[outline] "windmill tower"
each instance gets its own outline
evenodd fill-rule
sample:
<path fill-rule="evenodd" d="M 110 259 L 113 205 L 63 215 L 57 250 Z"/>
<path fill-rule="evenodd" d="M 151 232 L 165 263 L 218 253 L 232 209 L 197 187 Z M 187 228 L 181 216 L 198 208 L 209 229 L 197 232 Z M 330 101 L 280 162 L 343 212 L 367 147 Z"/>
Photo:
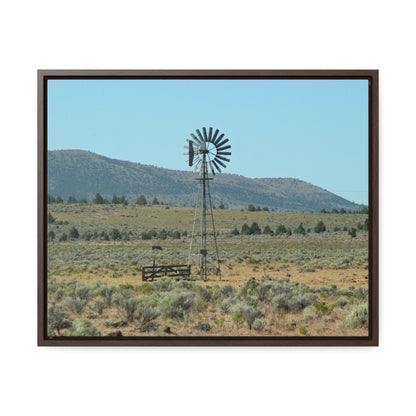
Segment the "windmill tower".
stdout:
<path fill-rule="evenodd" d="M 189 150 L 184 154 L 188 156 L 188 163 L 189 167 L 194 167 L 194 172 L 199 171 L 199 177 L 195 179 L 199 181 L 199 187 L 197 200 L 188 260 L 188 266 L 191 262 L 192 250 L 194 245 L 200 249 L 198 253 L 200 268 L 200 276 L 202 280 L 207 280 L 207 258 L 208 254 L 207 243 L 207 216 L 210 217 L 212 228 L 210 235 L 213 237 L 215 250 L 214 254 L 218 267 L 218 272 L 221 280 L 220 263 L 215 228 L 209 181 L 213 180 L 216 173 L 221 173 L 221 167 L 226 168 L 225 162 L 231 161 L 226 156 L 232 155 L 230 151 L 226 151 L 232 147 L 227 144 L 229 139 L 224 139 L 224 134 L 220 134 L 217 128 L 213 134 L 213 128 L 210 127 L 208 133 L 205 127 L 202 127 L 202 135 L 199 129 L 196 130 L 196 135 L 191 134 L 192 139 L 188 139 L 188 145 L 184 147 Z M 209 176 L 209 170 L 212 174 L 212 177 Z M 198 213 L 200 218 L 198 222 Z"/>

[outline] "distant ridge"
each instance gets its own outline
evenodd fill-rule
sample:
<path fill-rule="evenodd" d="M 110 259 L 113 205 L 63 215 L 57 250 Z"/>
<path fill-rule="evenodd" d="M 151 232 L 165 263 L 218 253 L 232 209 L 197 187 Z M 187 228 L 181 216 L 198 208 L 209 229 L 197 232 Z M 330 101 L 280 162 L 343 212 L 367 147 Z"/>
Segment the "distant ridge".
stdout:
<path fill-rule="evenodd" d="M 97 192 L 111 201 L 113 195 L 124 195 L 130 203 L 136 202 L 139 195 L 144 194 L 149 204 L 155 196 L 160 201 L 176 205 L 194 205 L 197 189 L 196 174 L 192 172 L 172 170 L 114 159 L 83 150 L 58 150 L 48 152 L 48 193 L 55 197 L 59 195 L 66 201 L 69 196 L 75 195 L 77 199 L 86 198 L 90 203 Z M 231 174 L 224 174 L 215 175 L 215 180 L 211 182 L 212 203 L 217 206 L 222 202 L 229 209 L 247 209 L 248 204 L 283 211 L 316 211 L 336 209 L 359 210 L 364 206 L 349 201 L 323 189 L 298 179 L 290 178 L 269 178 L 253 179 Z"/>

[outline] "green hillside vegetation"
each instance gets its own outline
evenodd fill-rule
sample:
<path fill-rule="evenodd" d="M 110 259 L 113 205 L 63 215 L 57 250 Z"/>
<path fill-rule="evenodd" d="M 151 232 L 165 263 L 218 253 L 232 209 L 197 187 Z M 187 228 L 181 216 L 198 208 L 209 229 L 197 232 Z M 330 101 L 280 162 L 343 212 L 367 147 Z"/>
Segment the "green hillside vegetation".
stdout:
<path fill-rule="evenodd" d="M 123 195 L 128 203 L 135 203 L 142 194 L 148 202 L 156 200 L 167 204 L 194 206 L 197 189 L 195 180 L 196 174 L 186 171 L 178 171 L 113 159 L 82 150 L 62 150 L 60 151 L 48 151 L 48 193 L 54 197 L 66 201 L 70 198 L 92 202 L 98 193 L 110 203 L 115 195 Z M 318 212 L 323 209 L 327 211 L 344 209 L 354 211 L 362 209 L 362 205 L 356 204 L 318 187 L 300 180 L 291 178 L 272 178 L 252 179 L 224 173 L 216 176 L 211 185 L 212 200 L 214 205 L 232 209 L 247 209 L 248 205 L 283 211 L 311 211 Z"/>

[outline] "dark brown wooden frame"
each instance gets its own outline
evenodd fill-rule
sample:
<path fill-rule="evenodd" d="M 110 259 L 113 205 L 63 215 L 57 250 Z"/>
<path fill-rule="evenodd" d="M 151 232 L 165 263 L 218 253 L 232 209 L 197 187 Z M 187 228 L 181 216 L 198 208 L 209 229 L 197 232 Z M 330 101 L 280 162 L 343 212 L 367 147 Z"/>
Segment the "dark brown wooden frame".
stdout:
<path fill-rule="evenodd" d="M 379 213 L 379 158 L 378 154 L 379 138 L 379 82 L 378 70 L 38 70 L 38 77 L 38 346 L 45 346 L 378 346 L 379 332 L 379 280 L 378 259 L 379 233 L 378 229 Z M 48 338 L 46 331 L 47 307 L 47 237 L 47 108 L 47 83 L 48 79 L 367 79 L 369 83 L 369 222 L 370 226 L 369 239 L 369 336 L 363 337 L 213 337 L 122 337 L 118 338 L 100 337 L 62 337 Z"/>

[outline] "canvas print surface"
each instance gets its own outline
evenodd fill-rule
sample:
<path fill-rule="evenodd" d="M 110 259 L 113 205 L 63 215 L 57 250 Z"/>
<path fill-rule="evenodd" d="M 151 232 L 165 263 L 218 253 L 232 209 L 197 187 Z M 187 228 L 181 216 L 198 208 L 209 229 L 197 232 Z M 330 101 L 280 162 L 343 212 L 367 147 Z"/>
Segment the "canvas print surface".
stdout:
<path fill-rule="evenodd" d="M 368 176 L 369 111 L 368 80 L 352 79 L 292 80 L 274 79 L 52 79 L 47 81 L 47 241 L 47 335 L 51 338 L 79 337 L 278 336 L 303 337 L 368 336 L 368 263 L 369 259 Z"/>

